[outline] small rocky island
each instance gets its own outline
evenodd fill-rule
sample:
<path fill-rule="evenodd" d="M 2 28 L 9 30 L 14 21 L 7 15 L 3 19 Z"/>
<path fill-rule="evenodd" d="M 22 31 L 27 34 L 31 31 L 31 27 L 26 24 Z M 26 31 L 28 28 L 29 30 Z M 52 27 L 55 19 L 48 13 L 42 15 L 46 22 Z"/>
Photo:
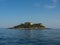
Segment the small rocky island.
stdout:
<path fill-rule="evenodd" d="M 41 24 L 43 23 L 34 23 L 30 22 L 27 22 L 23 23 L 19 25 L 15 26 L 9 29 L 45 29 L 45 26 Z"/>

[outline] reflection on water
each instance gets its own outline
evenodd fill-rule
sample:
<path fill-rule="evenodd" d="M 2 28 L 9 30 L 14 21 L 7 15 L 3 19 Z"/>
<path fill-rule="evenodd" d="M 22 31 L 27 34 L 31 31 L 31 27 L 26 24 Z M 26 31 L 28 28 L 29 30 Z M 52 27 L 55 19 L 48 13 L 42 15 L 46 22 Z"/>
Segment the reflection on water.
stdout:
<path fill-rule="evenodd" d="M 8 29 L 0 29 L 0 45 L 60 45 L 60 30 L 22 30 Z"/>

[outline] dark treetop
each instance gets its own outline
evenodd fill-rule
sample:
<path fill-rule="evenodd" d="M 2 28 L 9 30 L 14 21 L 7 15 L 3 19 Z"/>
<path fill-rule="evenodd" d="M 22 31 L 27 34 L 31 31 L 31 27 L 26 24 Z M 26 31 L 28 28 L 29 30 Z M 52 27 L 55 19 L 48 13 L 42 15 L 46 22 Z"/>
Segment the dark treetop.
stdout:
<path fill-rule="evenodd" d="M 45 26 L 41 24 L 43 23 L 34 23 L 30 22 L 27 22 L 23 23 L 19 25 L 12 27 L 12 29 L 45 29 Z"/>

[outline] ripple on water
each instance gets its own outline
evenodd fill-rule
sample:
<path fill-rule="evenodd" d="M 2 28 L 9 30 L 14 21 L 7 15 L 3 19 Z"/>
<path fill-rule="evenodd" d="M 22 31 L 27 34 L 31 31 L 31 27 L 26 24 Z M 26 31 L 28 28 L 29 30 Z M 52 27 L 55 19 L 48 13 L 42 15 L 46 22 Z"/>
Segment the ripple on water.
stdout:
<path fill-rule="evenodd" d="M 8 29 L 10 30 L 5 29 L 7 30 L 3 29 L 5 30 L 0 30 L 0 45 L 60 45 L 60 31 L 52 30 L 40 30 L 42 31 L 38 30 L 34 30 L 30 32 L 30 30 L 20 30 L 22 31 L 18 30 L 12 30 Z"/>

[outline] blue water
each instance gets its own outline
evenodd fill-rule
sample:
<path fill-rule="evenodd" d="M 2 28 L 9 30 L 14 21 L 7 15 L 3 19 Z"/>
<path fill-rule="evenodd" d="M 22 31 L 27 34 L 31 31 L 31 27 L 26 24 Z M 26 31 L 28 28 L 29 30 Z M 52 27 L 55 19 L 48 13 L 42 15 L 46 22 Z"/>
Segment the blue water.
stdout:
<path fill-rule="evenodd" d="M 58 29 L 53 29 L 47 30 L 49 29 L 41 30 L 23 30 L 9 29 L 0 29 L 0 45 L 60 45 L 60 30 Z"/>

